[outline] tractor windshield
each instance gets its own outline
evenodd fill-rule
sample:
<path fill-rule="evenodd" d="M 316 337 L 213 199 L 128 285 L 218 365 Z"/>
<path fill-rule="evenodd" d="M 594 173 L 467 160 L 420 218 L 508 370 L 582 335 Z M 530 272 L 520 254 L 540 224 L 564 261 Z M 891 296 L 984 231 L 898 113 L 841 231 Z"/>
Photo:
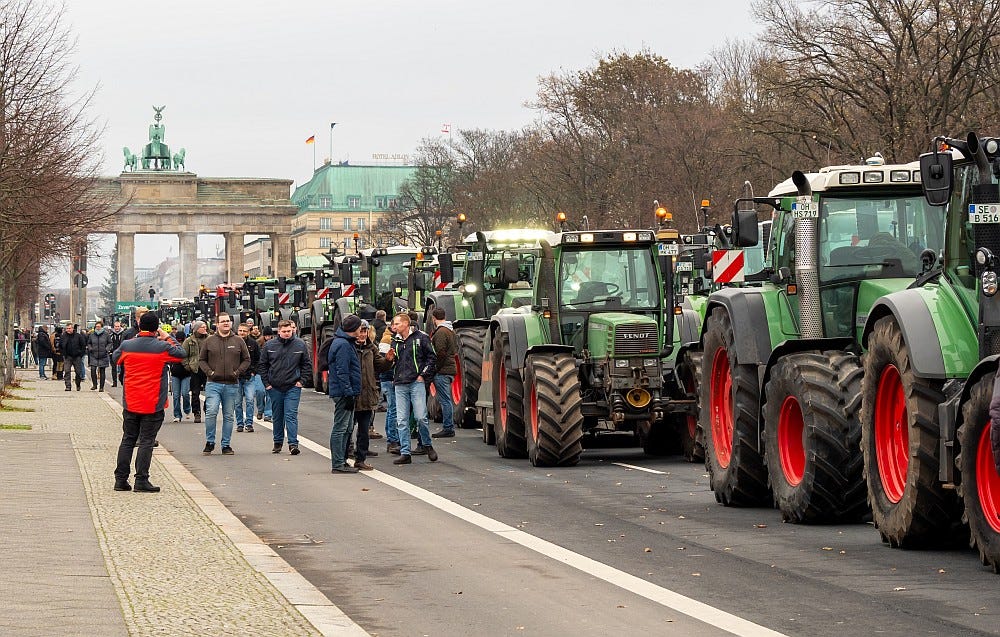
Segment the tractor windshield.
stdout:
<path fill-rule="evenodd" d="M 559 284 L 560 305 L 569 309 L 593 311 L 622 310 L 626 311 L 655 309 L 659 306 L 658 277 L 652 254 L 648 247 L 614 247 L 577 250 L 565 250 L 560 261 Z"/>
<path fill-rule="evenodd" d="M 379 265 L 374 283 L 374 293 L 378 296 L 385 294 L 396 294 L 395 289 L 401 289 L 401 296 L 405 297 L 408 291 L 407 279 L 409 264 L 414 254 L 401 253 L 378 256 Z"/>
<path fill-rule="evenodd" d="M 943 247 L 943 218 L 939 211 L 928 205 L 919 191 L 894 194 L 882 193 L 875 197 L 870 193 L 852 196 L 838 196 L 824 195 L 821 200 L 819 227 L 819 258 L 821 282 L 878 278 L 912 278 L 921 272 L 920 255 L 927 247 L 939 252 Z"/>

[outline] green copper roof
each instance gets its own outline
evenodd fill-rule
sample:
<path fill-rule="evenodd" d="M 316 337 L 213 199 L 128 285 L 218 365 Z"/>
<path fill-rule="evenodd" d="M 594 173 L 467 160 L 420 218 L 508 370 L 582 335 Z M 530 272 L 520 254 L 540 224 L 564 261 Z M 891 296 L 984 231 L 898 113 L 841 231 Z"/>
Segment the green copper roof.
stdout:
<path fill-rule="evenodd" d="M 360 166 L 329 164 L 317 169 L 309 182 L 297 187 L 291 199 L 293 204 L 298 206 L 301 213 L 308 211 L 358 212 L 393 210 L 393 202 L 398 196 L 399 186 L 414 174 L 416 166 Z"/>
<path fill-rule="evenodd" d="M 320 269 L 328 266 L 328 261 L 326 257 L 315 255 L 296 255 L 295 260 L 297 269 L 301 271 Z"/>

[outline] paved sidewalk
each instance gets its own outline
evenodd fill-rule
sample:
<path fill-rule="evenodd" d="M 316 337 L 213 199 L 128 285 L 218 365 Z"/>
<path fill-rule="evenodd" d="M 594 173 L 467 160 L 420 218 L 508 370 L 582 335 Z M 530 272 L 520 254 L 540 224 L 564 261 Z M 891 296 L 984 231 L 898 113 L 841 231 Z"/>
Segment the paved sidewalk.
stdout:
<path fill-rule="evenodd" d="M 121 411 L 106 394 L 85 390 L 66 393 L 62 383 L 37 380 L 37 371 L 19 371 L 23 387 L 14 393 L 32 400 L 4 400 L 4 407 L 27 407 L 33 412 L 0 411 L 0 593 L 0 635 L 367 635 L 250 531 L 169 454 L 159 448 L 154 455 L 150 480 L 163 488 L 159 495 L 112 491 L 115 456 L 121 433 Z M 10 429 L 9 425 L 31 425 L 31 431 Z"/>

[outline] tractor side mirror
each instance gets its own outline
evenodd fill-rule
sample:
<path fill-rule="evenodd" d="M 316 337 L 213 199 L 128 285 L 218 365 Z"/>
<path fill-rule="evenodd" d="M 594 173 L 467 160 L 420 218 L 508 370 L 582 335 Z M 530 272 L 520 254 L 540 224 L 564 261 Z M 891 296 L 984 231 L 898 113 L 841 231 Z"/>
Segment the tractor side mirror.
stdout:
<path fill-rule="evenodd" d="M 353 284 L 353 275 L 352 268 L 350 263 L 344 262 L 339 265 L 340 277 L 341 283 L 346 286 Z"/>
<path fill-rule="evenodd" d="M 265 286 L 263 285 L 257 285 L 256 288 L 257 298 L 260 299 L 265 299 L 266 291 Z"/>
<path fill-rule="evenodd" d="M 300 308 L 304 306 L 305 295 L 304 294 L 304 290 L 300 288 L 293 291 L 293 305 Z"/>
<path fill-rule="evenodd" d="M 326 287 L 326 279 L 325 272 L 320 269 L 315 270 L 314 277 L 315 284 L 317 290 L 322 289 Z"/>
<path fill-rule="evenodd" d="M 227 295 L 229 303 L 234 306 L 237 304 L 237 297 L 235 289 L 230 289 Z"/>
<path fill-rule="evenodd" d="M 952 186 L 952 175 L 953 159 L 951 153 L 934 152 L 922 154 L 919 159 L 922 186 L 925 198 L 929 205 L 936 206 L 945 206 L 951 198 Z"/>
<path fill-rule="evenodd" d="M 757 214 L 756 210 L 741 210 L 737 209 L 733 211 L 732 222 L 732 234 L 731 238 L 732 244 L 736 247 L 748 247 L 757 246 L 759 239 L 759 233 L 757 223 Z"/>
<path fill-rule="evenodd" d="M 454 280 L 454 267 L 452 254 L 448 253 L 441 253 L 438 258 L 439 267 L 441 282 L 445 284 L 452 283 Z"/>
<path fill-rule="evenodd" d="M 503 258 L 501 266 L 501 283 L 507 285 L 519 282 L 519 259 L 515 257 L 512 258 Z"/>
<path fill-rule="evenodd" d="M 287 289 L 287 281 L 285 277 L 278 277 L 277 282 L 278 280 L 278 292 L 285 293 Z"/>

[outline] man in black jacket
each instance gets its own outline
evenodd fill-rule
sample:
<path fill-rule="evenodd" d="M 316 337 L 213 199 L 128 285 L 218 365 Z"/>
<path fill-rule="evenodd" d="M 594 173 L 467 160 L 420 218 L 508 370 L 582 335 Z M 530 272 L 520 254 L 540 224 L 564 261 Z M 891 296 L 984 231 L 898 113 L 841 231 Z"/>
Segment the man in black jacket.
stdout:
<path fill-rule="evenodd" d="M 81 390 L 81 383 L 85 374 L 83 359 L 86 354 L 87 345 L 85 337 L 77 331 L 78 326 L 72 324 L 65 327 L 60 344 L 64 360 L 64 369 L 65 391 L 71 391 L 71 378 L 75 370 L 75 382 L 77 391 Z"/>
<path fill-rule="evenodd" d="M 112 353 L 119 348 L 124 339 L 124 330 L 120 321 L 116 320 L 113 325 L 113 329 L 109 334 L 109 338 L 110 342 L 109 347 L 110 352 Z M 111 370 L 112 387 L 118 387 L 118 366 L 112 363 Z M 178 340 L 184 340 L 182 338 Z"/>
<path fill-rule="evenodd" d="M 278 337 L 266 342 L 262 349 L 258 366 L 258 371 L 270 399 L 272 408 L 273 446 L 272 453 L 280 453 L 287 432 L 289 451 L 291 455 L 299 455 L 297 433 L 297 414 L 303 382 L 312 372 L 312 364 L 305 342 L 294 336 L 295 328 L 291 320 L 281 320 L 278 324 Z"/>
<path fill-rule="evenodd" d="M 250 337 L 250 324 L 243 323 L 238 326 L 237 333 L 246 343 L 250 357 L 250 365 L 240 378 L 241 391 L 243 396 L 243 402 L 237 402 L 236 411 L 236 418 L 237 432 L 254 432 L 254 417 L 256 400 L 258 367 L 260 356 L 260 347 L 256 340 Z"/>

